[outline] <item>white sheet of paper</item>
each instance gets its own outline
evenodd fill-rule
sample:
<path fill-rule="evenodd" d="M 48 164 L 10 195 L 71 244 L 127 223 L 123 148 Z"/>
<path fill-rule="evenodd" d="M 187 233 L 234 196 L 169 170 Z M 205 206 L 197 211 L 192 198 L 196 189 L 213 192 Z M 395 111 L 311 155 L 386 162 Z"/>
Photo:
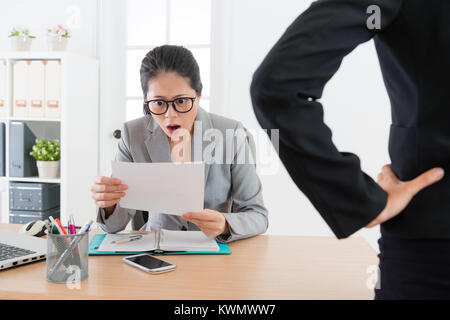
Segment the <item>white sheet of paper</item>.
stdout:
<path fill-rule="evenodd" d="M 214 238 L 209 238 L 201 231 L 184 231 L 162 230 L 161 237 L 161 249 L 169 251 L 219 251 L 219 246 Z"/>
<path fill-rule="evenodd" d="M 201 162 L 177 163 L 140 163 L 112 161 L 112 177 L 120 179 L 122 183 L 128 185 L 125 196 L 120 200 L 120 206 L 126 208 L 148 211 L 152 213 L 161 213 L 177 215 L 181 215 L 187 212 L 199 212 L 203 211 L 204 199 L 204 186 L 205 164 Z"/>

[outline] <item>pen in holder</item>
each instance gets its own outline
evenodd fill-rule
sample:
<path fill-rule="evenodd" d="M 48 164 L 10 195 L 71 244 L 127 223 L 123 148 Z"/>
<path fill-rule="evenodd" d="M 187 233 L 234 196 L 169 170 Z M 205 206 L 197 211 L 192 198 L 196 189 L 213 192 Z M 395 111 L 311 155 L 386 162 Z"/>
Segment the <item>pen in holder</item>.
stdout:
<path fill-rule="evenodd" d="M 84 280 L 88 275 L 88 232 L 85 232 L 77 234 L 70 234 L 66 235 L 47 233 L 47 280 L 53 282 L 61 283 L 74 282 L 78 282 Z"/>

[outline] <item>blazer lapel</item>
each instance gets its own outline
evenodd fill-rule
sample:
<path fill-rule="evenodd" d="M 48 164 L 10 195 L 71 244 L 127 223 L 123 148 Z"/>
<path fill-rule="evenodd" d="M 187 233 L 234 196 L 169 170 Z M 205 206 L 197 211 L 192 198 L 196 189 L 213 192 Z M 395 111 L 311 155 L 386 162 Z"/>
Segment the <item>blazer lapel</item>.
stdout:
<path fill-rule="evenodd" d="M 204 140 L 205 131 L 207 134 L 207 130 L 212 128 L 212 123 L 210 117 L 206 111 L 199 107 L 196 118 L 194 124 L 194 132 L 193 136 L 191 157 L 192 161 L 204 161 L 203 150 L 212 142 Z M 210 168 L 210 164 L 205 163 L 205 185 L 208 178 Z"/>
<path fill-rule="evenodd" d="M 148 131 L 147 136 L 144 141 L 151 160 L 153 162 L 171 162 L 170 152 L 170 148 L 167 136 L 157 123 L 156 121 L 149 117 L 149 121 L 147 127 Z"/>

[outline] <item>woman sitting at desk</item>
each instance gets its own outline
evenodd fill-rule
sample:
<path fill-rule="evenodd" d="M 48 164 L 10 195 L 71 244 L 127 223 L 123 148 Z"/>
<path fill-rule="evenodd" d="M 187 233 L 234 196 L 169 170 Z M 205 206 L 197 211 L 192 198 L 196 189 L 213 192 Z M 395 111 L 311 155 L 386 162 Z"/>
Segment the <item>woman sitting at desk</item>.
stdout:
<path fill-rule="evenodd" d="M 116 156 L 116 161 L 133 162 L 185 162 L 203 160 L 203 153 L 211 142 L 204 143 L 202 132 L 215 131 L 226 137 L 229 130 L 244 132 L 244 128 L 240 122 L 207 112 L 199 106 L 202 89 L 198 64 L 190 51 L 184 47 L 165 45 L 149 51 L 142 62 L 140 70 L 141 84 L 144 95 L 144 110 L 145 116 L 125 123 Z M 176 230 L 201 230 L 209 237 L 214 237 L 221 242 L 228 242 L 257 235 L 266 232 L 268 225 L 268 213 L 263 203 L 261 183 L 256 173 L 255 165 L 246 161 L 236 161 L 236 159 L 248 159 L 249 142 L 247 136 L 239 146 L 233 137 L 232 161 L 205 164 L 205 191 L 203 212 L 189 212 L 179 216 L 128 209 L 120 207 L 120 200 L 125 194 L 127 187 L 117 179 L 103 176 L 96 178 L 91 188 L 92 197 L 99 208 L 97 220 L 106 232 L 117 232 L 123 230 L 132 218 L 132 229 L 151 230 L 165 229 Z M 202 153 L 197 152 L 194 146 L 200 142 Z M 156 180 L 148 183 L 158 183 Z M 227 143 L 223 143 L 224 150 Z"/>

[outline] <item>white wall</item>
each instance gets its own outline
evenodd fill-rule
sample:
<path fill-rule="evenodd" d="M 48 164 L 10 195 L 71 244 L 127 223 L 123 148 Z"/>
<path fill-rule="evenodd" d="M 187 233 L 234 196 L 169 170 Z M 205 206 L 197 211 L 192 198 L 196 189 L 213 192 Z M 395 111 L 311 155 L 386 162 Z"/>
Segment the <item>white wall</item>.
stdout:
<path fill-rule="evenodd" d="M 213 26 L 213 44 L 212 59 L 219 62 L 220 66 L 212 65 L 212 81 L 211 110 L 242 121 L 249 128 L 255 128 L 259 126 L 254 115 L 249 94 L 249 87 L 253 73 L 265 55 L 291 22 L 313 2 L 306 0 L 228 0 L 215 5 L 213 16 L 219 25 Z M 374 178 L 383 164 L 388 163 L 387 143 L 390 114 L 389 102 L 384 87 L 373 43 L 372 41 L 360 46 L 345 59 L 340 69 L 325 88 L 322 101 L 324 105 L 326 122 L 333 131 L 333 140 L 341 151 L 349 151 L 357 153 L 361 159 L 363 169 Z M 278 175 L 261 176 L 264 190 L 264 201 L 269 210 L 269 234 L 310 235 L 333 235 L 330 229 L 307 199 L 296 187 L 281 164 Z M 379 232 L 379 228 L 359 231 L 376 249 Z M 220 13 L 224 13 L 227 17 L 220 17 Z"/>
<path fill-rule="evenodd" d="M 10 44 L 9 31 L 15 26 L 20 25 L 29 29 L 31 34 L 37 37 L 33 42 L 31 49 L 33 51 L 47 51 L 47 45 L 45 36 L 47 27 L 51 27 L 57 24 L 70 25 L 73 32 L 73 36 L 70 40 L 68 46 L 69 51 L 90 56 L 96 56 L 96 24 L 97 4 L 97 0 L 41 0 L 37 1 L 27 0 L 20 0 L 8 1 L 4 0 L 0 2 L 0 51 L 10 51 Z"/>

